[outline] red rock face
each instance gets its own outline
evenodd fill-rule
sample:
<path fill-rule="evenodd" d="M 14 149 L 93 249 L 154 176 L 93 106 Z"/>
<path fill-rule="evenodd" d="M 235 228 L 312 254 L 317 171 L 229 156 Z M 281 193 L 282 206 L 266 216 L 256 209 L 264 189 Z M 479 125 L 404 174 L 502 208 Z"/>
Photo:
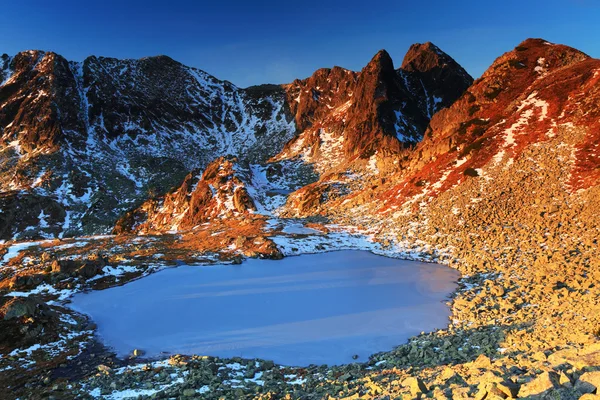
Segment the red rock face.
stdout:
<path fill-rule="evenodd" d="M 382 198 L 396 198 L 399 203 L 426 190 L 428 195 L 434 196 L 477 174 L 477 170 L 491 163 L 509 163 L 518 158 L 525 149 L 535 143 L 553 138 L 564 128 L 582 129 L 586 132 L 583 139 L 576 147 L 571 182 L 566 183 L 574 190 L 598 184 L 600 159 L 597 151 L 599 111 L 598 80 L 600 76 L 600 61 L 592 59 L 580 51 L 561 45 L 552 44 L 540 39 L 528 39 L 511 51 L 499 57 L 485 73 L 450 107 L 439 112 L 433 117 L 423 140 L 405 165 L 401 181 L 392 189 L 383 194 Z"/>
<path fill-rule="evenodd" d="M 196 170 L 187 175 L 180 186 L 163 196 L 149 200 L 137 208 L 129 212 L 117 222 L 114 232 L 118 234 L 135 233 L 153 233 L 169 231 L 184 231 L 189 230 L 200 224 L 219 218 L 226 218 L 239 217 L 256 210 L 254 202 L 248 193 L 244 184 L 235 170 L 237 159 L 229 157 L 221 157 L 210 163 L 202 174 Z"/>
<path fill-rule="evenodd" d="M 82 126 L 78 118 L 78 110 L 73 103 L 67 100 L 68 96 L 78 96 L 74 81 L 67 61 L 62 57 L 52 52 L 31 51 L 19 53 L 11 60 L 6 59 L 6 70 L 12 70 L 11 77 L 5 77 L 5 81 L 0 92 L 0 136 L 4 142 L 19 142 L 20 151 L 27 153 L 51 153 L 57 150 L 64 139 L 66 132 L 81 130 Z"/>
<path fill-rule="evenodd" d="M 349 161 L 357 157 L 368 158 L 377 151 L 387 154 L 396 154 L 420 141 L 431 116 L 441 108 L 452 104 L 472 82 L 472 78 L 452 59 L 432 44 L 412 46 L 401 68 L 395 70 L 391 58 L 385 50 L 378 52 L 370 62 L 358 73 L 337 67 L 319 70 L 308 79 L 295 81 L 286 87 L 287 99 L 299 130 L 305 132 L 288 144 L 282 153 L 284 158 L 295 155 L 308 148 L 313 156 L 318 153 L 324 139 L 323 134 L 342 138 L 344 159 L 335 162 Z"/>

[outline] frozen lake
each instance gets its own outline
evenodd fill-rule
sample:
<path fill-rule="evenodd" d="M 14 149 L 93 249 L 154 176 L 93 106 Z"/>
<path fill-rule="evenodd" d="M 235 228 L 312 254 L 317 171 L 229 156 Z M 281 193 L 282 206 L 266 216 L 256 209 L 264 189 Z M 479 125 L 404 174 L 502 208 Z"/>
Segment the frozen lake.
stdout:
<path fill-rule="evenodd" d="M 364 251 L 338 251 L 326 253 L 288 257 L 278 261 L 249 259 L 240 265 L 206 266 L 183 266 L 167 269 L 119 287 L 74 295 L 71 307 L 92 317 L 102 340 L 119 354 L 125 356 L 135 349 L 143 349 L 149 357 L 169 353 L 269 359 L 285 365 L 338 364 L 353 362 L 352 355 L 359 355 L 358 361 L 366 361 L 371 354 L 389 350 L 422 331 L 429 331 L 447 326 L 449 310 L 445 303 L 449 294 L 455 289 L 459 273 L 445 266 L 387 258 Z"/>

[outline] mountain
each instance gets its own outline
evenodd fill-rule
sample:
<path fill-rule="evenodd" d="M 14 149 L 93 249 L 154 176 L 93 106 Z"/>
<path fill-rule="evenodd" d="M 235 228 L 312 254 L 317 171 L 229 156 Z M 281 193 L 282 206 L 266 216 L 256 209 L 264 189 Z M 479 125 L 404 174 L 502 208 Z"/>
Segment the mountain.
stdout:
<path fill-rule="evenodd" d="M 562 254 L 564 246 L 574 249 L 569 262 L 584 262 L 586 254 L 596 246 L 598 229 L 594 215 L 597 211 L 600 179 L 599 123 L 600 119 L 600 61 L 568 46 L 553 44 L 541 39 L 528 39 L 497 59 L 483 75 L 454 103 L 433 116 L 421 142 L 403 158 L 389 157 L 397 166 L 383 176 L 363 174 L 358 183 L 345 179 L 343 191 L 338 181 L 325 175 L 318 181 L 290 195 L 282 215 L 299 217 L 323 215 L 340 224 L 367 226 L 379 235 L 397 241 L 444 249 L 469 266 L 494 263 L 506 256 L 505 246 L 513 246 L 519 255 L 513 262 L 541 262 L 551 259 L 548 253 Z M 563 265 L 565 260 L 561 258 L 555 265 Z"/>
<path fill-rule="evenodd" d="M 420 141 L 432 115 L 453 103 L 471 84 L 473 80 L 454 60 L 431 43 L 412 45 L 400 68 L 394 70 L 393 61 L 385 50 L 380 50 L 359 73 L 338 68 L 317 70 L 309 79 L 295 81 L 286 87 L 290 109 L 302 134 L 287 144 L 283 152 L 274 159 L 280 160 L 298 157 L 329 169 L 334 165 L 343 164 L 356 159 L 367 159 L 377 152 L 384 154 L 400 154 Z"/>
<path fill-rule="evenodd" d="M 0 218 L 4 223 L 0 232 L 1 238 L 86 234 L 107 231 L 121 214 L 154 193 L 164 193 L 193 169 L 204 167 L 216 157 L 229 154 L 239 155 L 252 162 L 260 162 L 275 154 L 294 136 L 296 129 L 285 100 L 285 91 L 279 87 L 256 88 L 245 90 L 162 56 L 133 60 L 90 57 L 81 63 L 69 62 L 59 55 L 40 51 L 27 51 L 12 57 L 2 56 L 0 83 L 0 187 L 2 208 Z M 31 205 L 23 209 L 24 201 Z"/>
<path fill-rule="evenodd" d="M 567 161 L 570 168 L 569 178 L 564 181 L 565 189 L 571 192 L 598 184 L 598 154 L 593 149 L 594 143 L 598 143 L 598 83 L 600 62 L 577 50 L 561 45 L 552 44 L 541 39 L 529 39 L 496 60 L 492 65 L 456 103 L 434 116 L 422 142 L 418 145 L 414 155 L 406 165 L 403 181 L 396 184 L 405 188 L 400 191 L 400 198 L 420 192 L 435 196 L 474 176 L 484 176 L 486 169 L 500 167 L 506 171 L 531 148 L 549 142 L 565 143 L 570 132 L 579 131 L 580 137 L 571 141 L 574 159 Z"/>
<path fill-rule="evenodd" d="M 395 70 L 387 52 L 381 50 L 360 73 L 337 68 L 319 70 L 309 78 L 286 85 L 264 85 L 242 89 L 164 56 L 125 60 L 91 56 L 81 63 L 67 61 L 56 53 L 37 51 L 22 52 L 13 57 L 2 56 L 0 96 L 0 219 L 3 223 L 0 235 L 1 239 L 67 236 L 108 232 L 119 217 L 151 198 L 163 195 L 176 186 L 193 170 L 198 171 L 220 156 L 233 156 L 249 168 L 272 161 L 269 171 L 302 176 L 278 184 L 295 189 L 316 179 L 320 164 L 338 151 L 338 143 L 343 143 L 341 156 L 335 158 L 337 164 L 346 164 L 356 159 L 367 159 L 377 152 L 396 154 L 415 145 L 421 138 L 433 113 L 454 101 L 472 82 L 470 76 L 451 58 L 430 43 L 411 47 L 401 69 Z M 300 149 L 322 157 L 300 158 Z"/>
<path fill-rule="evenodd" d="M 264 377 L 264 396 L 360 396 L 452 398 L 577 398 L 595 391 L 595 368 L 599 356 L 600 280 L 600 62 L 571 47 L 530 38 L 498 58 L 474 83 L 454 61 L 430 43 L 411 46 L 399 69 L 383 50 L 359 73 L 337 67 L 316 71 L 311 77 L 281 86 L 266 85 L 242 89 L 203 74 L 203 86 L 193 70 L 162 57 L 132 61 L 100 59 L 105 67 L 81 68 L 49 53 L 29 52 L 2 58 L 0 95 L 1 147 L 0 239 L 108 232 L 117 234 L 30 243 L 0 242 L 4 265 L 0 273 L 0 332 L 4 339 L 3 371 L 9 392 L 42 398 L 50 393 L 127 393 L 148 386 L 147 360 L 120 362 L 91 346 L 97 357 L 87 357 L 80 334 L 91 338 L 96 327 L 76 314 L 67 314 L 60 299 L 81 291 L 119 285 L 171 265 L 241 262 L 242 257 L 280 258 L 286 255 L 344 249 L 367 249 L 394 256 L 446 264 L 462 274 L 448 304 L 451 312 L 447 327 L 416 336 L 392 350 L 346 366 L 284 367 L 265 361 L 172 356 L 167 363 L 167 380 L 151 371 L 157 396 L 176 396 L 187 393 L 217 397 L 256 396 L 258 373 Z M 82 377 L 62 383 L 62 363 L 82 369 Z M 137 66 L 126 79 L 108 64 Z M 136 376 L 124 382 L 118 377 L 126 363 Z M 239 365 L 256 373 L 241 380 Z M 202 376 L 215 376 L 208 391 Z M 386 274 L 378 274 L 375 284 L 385 282 Z M 427 290 L 441 289 L 433 279 Z M 135 123 L 127 125 L 128 115 L 135 115 Z M 237 128 L 244 119 L 249 130 Z"/>

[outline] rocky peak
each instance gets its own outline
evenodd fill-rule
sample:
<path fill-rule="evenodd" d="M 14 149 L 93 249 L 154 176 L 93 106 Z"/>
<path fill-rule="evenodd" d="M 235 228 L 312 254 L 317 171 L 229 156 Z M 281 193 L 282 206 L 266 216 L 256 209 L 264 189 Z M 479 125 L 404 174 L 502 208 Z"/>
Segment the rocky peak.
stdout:
<path fill-rule="evenodd" d="M 354 93 L 358 100 L 354 103 L 353 108 L 364 106 L 370 107 L 374 106 L 373 100 L 377 101 L 381 98 L 388 99 L 400 90 L 396 81 L 397 79 L 392 60 L 386 50 L 380 50 L 372 59 L 361 71 L 357 87 L 357 93 Z M 371 103 L 369 105 L 363 104 L 363 100 Z M 388 93 L 391 89 L 394 93 Z"/>
<path fill-rule="evenodd" d="M 424 138 L 406 166 L 406 180 L 401 183 L 403 194 L 426 193 L 430 196 L 443 192 L 467 179 L 497 168 L 508 168 L 535 145 L 552 141 L 573 141 L 573 135 L 579 135 L 576 143 L 570 142 L 574 147 L 571 177 L 566 183 L 573 190 L 591 186 L 600 176 L 596 167 L 600 162 L 600 157 L 592 148 L 599 139 L 600 113 L 597 106 L 600 98 L 600 90 L 595 89 L 600 81 L 600 62 L 573 48 L 550 43 L 542 39 L 528 39 L 498 58 L 482 76 L 452 105 L 434 115 Z"/>
<path fill-rule="evenodd" d="M 407 88 L 423 113 L 429 118 L 441 109 L 447 107 L 460 97 L 469 86 L 473 83 L 473 79 L 457 62 L 431 42 L 423 44 L 418 43 L 411 46 L 404 58 L 402 66 L 398 69 L 398 73 L 404 81 Z"/>
<path fill-rule="evenodd" d="M 485 72 L 480 79 L 493 80 L 499 85 L 514 87 L 522 87 L 528 84 L 542 75 L 550 72 L 590 58 L 587 54 L 573 48 L 564 45 L 554 44 L 539 38 L 537 39 L 527 39 L 510 51 L 497 58 L 494 62 Z"/>
<path fill-rule="evenodd" d="M 68 97 L 77 95 L 68 62 L 61 56 L 55 53 L 32 50 L 19 53 L 10 60 L 10 77 L 6 76 L 0 89 L 0 101 L 2 105 L 0 112 L 0 130 L 2 141 L 6 143 L 18 143 L 18 151 L 28 154 L 39 153 L 51 153 L 56 151 L 63 140 L 67 130 L 75 130 L 80 127 L 78 121 L 78 110 L 69 103 L 73 102 Z"/>
<path fill-rule="evenodd" d="M 395 69 L 390 55 L 384 50 L 380 50 L 360 72 L 351 72 L 338 67 L 318 70 L 308 79 L 295 81 L 285 87 L 290 108 L 295 117 L 298 128 L 302 132 L 298 138 L 288 144 L 277 159 L 301 155 L 307 161 L 323 164 L 325 168 L 359 159 L 369 158 L 379 151 L 394 154 L 402 152 L 420 141 L 432 115 L 440 109 L 449 105 L 461 95 L 472 82 L 472 78 L 453 60 L 432 44 L 422 45 L 438 58 L 434 67 L 430 62 L 430 69 L 417 68 L 416 54 L 409 70 Z M 323 156 L 332 159 L 322 161 Z"/>
<path fill-rule="evenodd" d="M 383 74 L 390 73 L 394 70 L 393 61 L 390 55 L 385 49 L 380 49 L 375 55 L 367 65 L 362 69 L 361 73 L 368 73 Z"/>
<path fill-rule="evenodd" d="M 395 151 L 399 149 L 400 144 L 396 138 L 397 133 L 395 127 L 396 119 L 394 111 L 400 109 L 407 96 L 401 82 L 394 69 L 393 62 L 386 50 L 380 50 L 365 67 L 361 70 L 353 96 L 353 103 L 349 110 L 349 126 L 346 133 L 345 148 L 346 154 L 367 158 L 380 149 Z"/>
<path fill-rule="evenodd" d="M 288 85 L 284 85 L 290 110 L 295 116 L 296 125 L 299 131 L 303 131 L 311 127 L 315 121 L 321 121 L 329 112 L 330 108 L 347 101 L 353 92 L 356 78 L 356 73 L 337 66 L 332 68 L 322 68 L 317 70 L 309 78 L 302 80 L 298 79 Z"/>
<path fill-rule="evenodd" d="M 150 199 L 137 208 L 129 212 L 117 222 L 114 232 L 119 234 L 128 233 L 144 233 L 186 230 L 192 229 L 199 224 L 215 219 L 241 217 L 256 210 L 255 203 L 248 193 L 241 172 L 238 172 L 238 159 L 234 157 L 219 157 L 208 165 L 202 174 L 198 169 L 190 172 L 184 179 L 180 186 L 174 188 L 166 195 Z"/>
<path fill-rule="evenodd" d="M 440 50 L 437 46 L 430 42 L 423 43 L 425 44 L 417 43 L 411 45 L 402 62 L 401 69 L 407 71 L 419 71 L 424 72 L 436 67 L 443 66 L 443 64 L 450 61 L 451 59 L 447 54 Z"/>

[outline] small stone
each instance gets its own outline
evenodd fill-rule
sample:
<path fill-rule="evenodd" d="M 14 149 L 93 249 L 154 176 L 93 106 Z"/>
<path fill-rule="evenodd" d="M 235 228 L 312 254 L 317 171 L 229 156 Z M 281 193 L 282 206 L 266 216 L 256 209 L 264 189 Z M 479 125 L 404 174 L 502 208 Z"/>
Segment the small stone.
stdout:
<path fill-rule="evenodd" d="M 519 385 L 510 381 L 506 381 L 495 384 L 498 390 L 499 390 L 506 395 L 506 397 L 512 398 L 516 398 L 519 392 Z"/>
<path fill-rule="evenodd" d="M 580 393 L 594 393 L 596 390 L 596 386 L 595 386 L 588 382 L 581 381 L 577 381 L 574 386 L 575 390 L 579 392 Z"/>
<path fill-rule="evenodd" d="M 352 376 L 350 373 L 346 373 L 342 375 L 339 378 L 340 381 L 348 381 L 352 380 L 353 377 Z"/>
<path fill-rule="evenodd" d="M 501 286 L 497 285 L 490 287 L 490 293 L 495 296 L 497 297 L 501 297 L 504 296 L 505 292 L 504 288 Z"/>
<path fill-rule="evenodd" d="M 98 371 L 101 372 L 108 374 L 113 370 L 110 367 L 103 364 L 101 364 L 97 366 Z"/>
<path fill-rule="evenodd" d="M 144 355 L 145 353 L 145 351 L 138 349 L 134 349 L 132 353 L 133 357 L 140 357 Z"/>
<path fill-rule="evenodd" d="M 485 369 L 490 368 L 492 364 L 490 359 L 484 354 L 480 354 L 474 362 L 473 360 L 473 366 L 477 368 Z"/>
<path fill-rule="evenodd" d="M 569 377 L 562 371 L 560 373 L 559 380 L 559 384 L 562 386 L 569 387 L 569 388 L 573 386 L 571 381 Z"/>
<path fill-rule="evenodd" d="M 78 269 L 79 274 L 85 278 L 92 278 L 98 274 L 101 270 L 101 269 L 97 264 L 87 263 L 82 266 Z"/>
<path fill-rule="evenodd" d="M 97 327 L 97 325 L 95 323 L 91 322 L 87 324 L 84 329 L 87 330 L 92 330 L 92 331 L 96 329 Z"/>
<path fill-rule="evenodd" d="M 61 265 L 58 260 L 54 259 L 51 265 L 51 271 L 55 273 L 58 273 L 63 272 L 63 267 L 62 269 Z"/>
<path fill-rule="evenodd" d="M 446 381 L 452 379 L 456 374 L 456 373 L 453 369 L 449 367 L 445 367 L 440 376 L 443 381 Z"/>
<path fill-rule="evenodd" d="M 184 389 L 182 393 L 184 397 L 192 397 L 196 395 L 196 393 L 197 393 L 195 389 L 187 388 L 189 389 Z"/>

